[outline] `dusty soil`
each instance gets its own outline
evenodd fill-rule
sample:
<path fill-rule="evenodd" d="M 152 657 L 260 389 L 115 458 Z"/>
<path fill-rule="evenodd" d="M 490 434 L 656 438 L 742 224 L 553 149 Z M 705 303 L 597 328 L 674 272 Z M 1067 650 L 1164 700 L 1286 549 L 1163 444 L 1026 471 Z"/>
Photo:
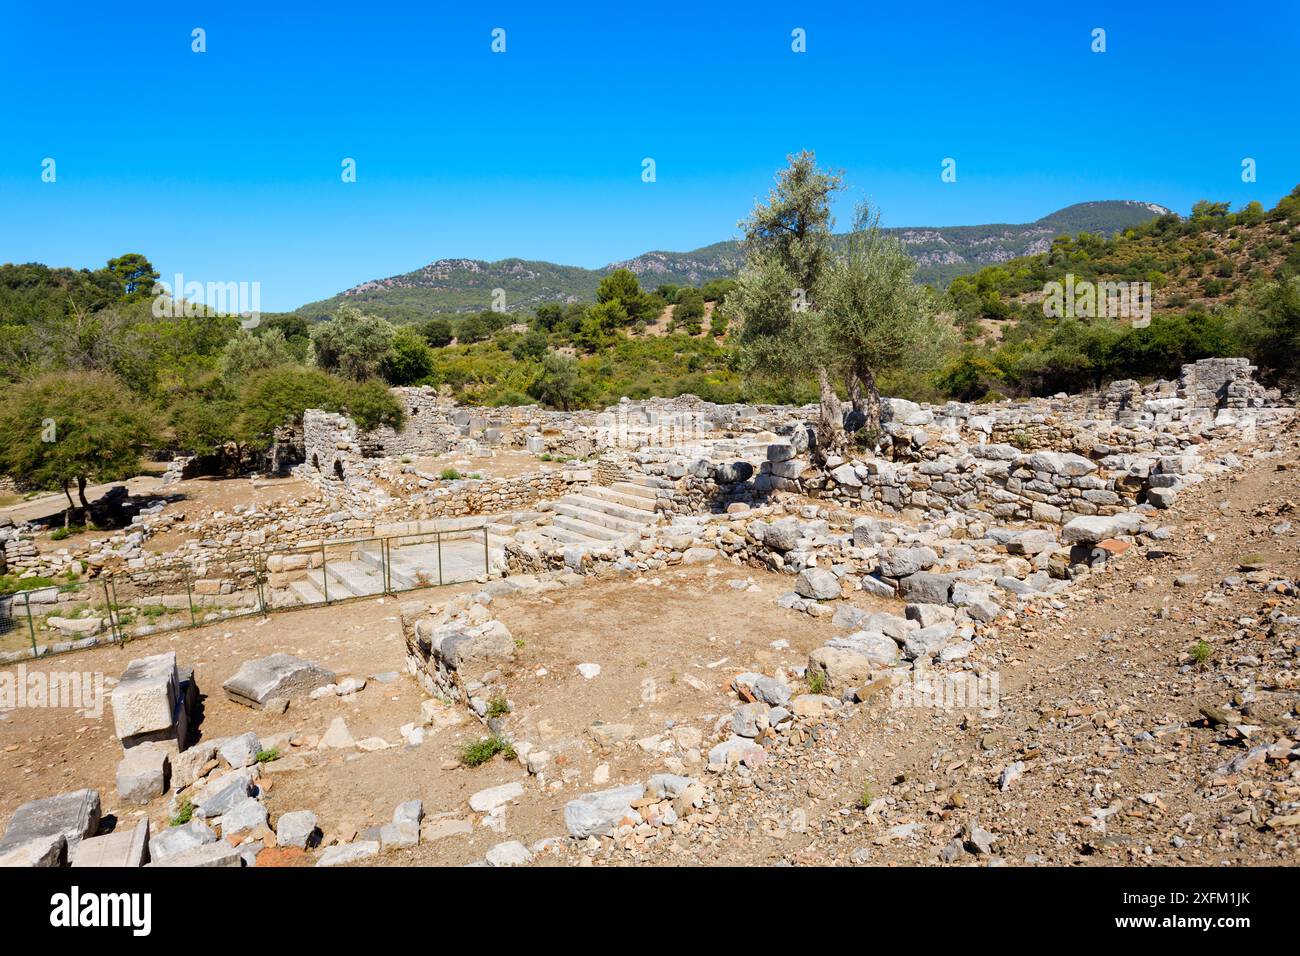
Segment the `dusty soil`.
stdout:
<path fill-rule="evenodd" d="M 119 647 L 114 644 L 25 663 L 25 671 L 89 673 L 115 679 L 132 659 L 175 649 L 179 664 L 194 667 L 203 700 L 200 740 L 252 731 L 268 734 L 301 728 L 322 732 L 336 713 L 345 714 L 359 736 L 380 733 L 392 735 L 401 723 L 418 718 L 420 693 L 405 676 L 379 693 L 364 692 L 356 698 L 365 705 L 354 713 L 337 698 L 318 701 L 297 701 L 284 716 L 273 717 L 226 700 L 220 686 L 246 660 L 281 651 L 312 659 L 342 676 L 367 676 L 403 668 L 404 651 L 396 604 L 391 597 L 230 620 L 216 625 L 150 636 Z M 6 783 L 0 790 L 0 818 L 6 818 L 21 802 L 85 786 L 100 789 L 106 814 L 117 808 L 115 774 L 122 750 L 114 734 L 111 705 L 104 699 L 101 715 L 91 716 L 61 708 L 23 708 L 0 713 L 0 767 Z M 164 807 L 150 807 L 150 816 L 159 816 Z M 457 593 L 457 586 L 439 590 L 440 594 Z M 0 670 L 17 674 L 17 664 Z"/>
<path fill-rule="evenodd" d="M 1287 760 L 1257 764 L 1239 773 L 1222 773 L 1222 765 L 1257 744 L 1298 738 L 1295 629 L 1269 629 L 1266 613 L 1298 614 L 1300 602 L 1269 583 L 1300 577 L 1300 537 L 1291 525 L 1297 492 L 1297 446 L 1291 439 L 1281 457 L 1248 462 L 1246 473 L 1204 482 L 1183 493 L 1166 543 L 1133 552 L 1071 593 L 1062 606 L 999 628 L 997 643 L 981 662 L 999 674 L 1001 699 L 996 710 L 898 708 L 883 700 L 848 710 L 845 720 L 829 721 L 806 746 L 785 748 L 755 774 L 752 785 L 720 789 L 722 810 L 718 824 L 637 852 L 615 851 L 608 841 L 596 862 L 660 863 L 933 865 L 941 862 L 941 851 L 975 824 L 996 835 L 991 855 L 977 855 L 963 847 L 951 862 L 1077 865 L 1236 865 L 1300 863 L 1300 773 Z M 1248 583 L 1238 566 L 1244 553 L 1270 555 L 1260 583 Z M 1024 774 L 1000 789 L 1001 773 L 1018 761 Z M 1191 653 L 1203 639 L 1210 658 L 1198 664 Z M 1234 728 L 1206 719 L 1203 706 L 1225 718 Z M 559 858 L 581 862 L 581 855 L 569 848 Z"/>
<path fill-rule="evenodd" d="M 641 847 L 559 841 L 538 863 L 971 865 L 995 861 L 1018 865 L 1300 864 L 1300 775 L 1285 758 L 1223 769 L 1255 745 L 1298 738 L 1297 628 L 1267 616 L 1300 613 L 1293 582 L 1300 576 L 1300 537 L 1293 526 L 1300 444 L 1290 435 L 1277 454 L 1248 459 L 1246 470 L 1191 486 L 1164 517 L 1170 536 L 1142 542 L 1038 612 L 1024 612 L 975 651 L 975 663 L 998 678 L 999 699 L 986 707 L 899 706 L 882 696 L 823 720 L 801 744 L 781 740 L 751 778 L 706 774 L 698 763 L 686 771 L 711 782 L 716 815 L 680 834 L 668 829 Z M 203 735 L 298 733 L 266 775 L 270 813 L 314 809 L 329 841 L 387 822 L 398 803 L 419 797 L 434 822 L 462 822 L 469 832 L 382 854 L 370 864 L 460 864 L 481 860 L 488 847 L 511 838 L 527 844 L 563 835 L 562 805 L 579 794 L 640 780 L 665 768 L 656 744 L 674 732 L 698 730 L 705 751 L 736 702 L 724 682 L 742 670 L 791 673 L 833 630 L 829 623 L 775 606 L 791 579 L 722 563 L 670 569 L 636 579 L 605 576 L 541 595 L 496 598 L 491 608 L 520 644 L 504 678 L 514 710 L 504 721 L 511 737 L 552 751 L 555 761 L 542 782 L 502 756 L 472 770 L 458 764 L 459 749 L 486 732 L 471 718 L 432 732 L 422 747 L 405 747 L 397 728 L 418 719 L 423 694 L 405 674 L 385 683 L 374 679 L 355 697 L 295 702 L 283 716 L 255 712 L 223 699 L 219 685 L 245 659 L 284 649 L 348 674 L 368 677 L 402 669 L 403 647 L 393 598 L 246 619 L 41 662 L 33 667 L 120 673 L 128 660 L 170 646 L 195 667 L 205 696 Z M 60 710 L 18 711 L 0 720 L 1 820 L 21 801 L 86 785 L 100 789 L 108 813 L 140 813 L 117 805 L 113 776 L 120 753 L 107 709 L 98 719 Z M 315 739 L 339 715 L 355 737 L 380 736 L 391 746 L 372 752 L 315 751 Z M 483 817 L 467 807 L 471 793 L 512 781 L 525 791 L 502 815 Z M 965 841 L 975 826 L 990 832 L 993 849 L 976 854 Z M 629 725 L 606 747 L 591 730 L 600 725 Z M 1249 574 L 1239 568 L 1246 554 L 1263 554 L 1264 570 Z M 143 810 L 159 824 L 169 815 L 165 797 Z M 310 863 L 312 857 L 278 853 L 278 865 Z M 602 666 L 594 680 L 577 673 L 580 662 Z M 448 591 L 426 591 L 412 597 L 437 603 Z M 1022 768 L 1001 786 L 1008 766 Z"/>
<path fill-rule="evenodd" d="M 167 504 L 163 514 L 182 514 L 188 523 L 204 519 L 219 511 L 230 512 L 237 506 L 252 506 L 267 507 L 316 496 L 313 487 L 302 479 L 294 477 L 274 478 L 268 477 L 240 478 L 200 477 L 179 482 L 166 489 L 168 497 L 176 499 Z M 145 550 L 155 553 L 169 552 L 184 544 L 193 534 L 180 530 L 168 530 L 155 535 L 145 543 Z"/>
<path fill-rule="evenodd" d="M 376 863 L 466 864 L 506 837 L 492 828 L 508 823 L 509 836 L 530 842 L 563 835 L 562 806 L 607 774 L 608 785 L 639 780 L 659 770 L 658 757 L 636 744 L 671 727 L 694 726 L 707 741 L 717 719 L 731 710 L 723 684 L 739 670 L 794 667 L 831 634 L 830 625 L 776 607 L 774 599 L 789 589 L 790 579 L 723 564 L 669 570 L 638 582 L 602 576 L 547 595 L 499 597 L 491 607 L 522 645 L 506 679 L 515 713 L 506 719 L 510 735 L 551 750 L 561 771 L 544 790 L 518 763 L 498 757 L 475 769 L 457 765 L 460 748 L 486 734 L 479 722 L 468 717 L 429 736 L 421 747 L 404 746 L 398 727 L 419 720 L 423 694 L 404 672 L 384 683 L 373 677 L 404 668 L 397 603 L 392 597 L 243 619 L 30 663 L 27 670 L 120 673 L 130 659 L 174 648 L 181 663 L 194 666 L 203 697 L 202 738 L 214 739 L 254 730 L 263 740 L 279 733 L 300 735 L 266 775 L 270 816 L 306 807 L 316 812 L 327 840 L 389 821 L 397 804 L 420 797 L 429 815 L 477 821 L 467 802 L 471 793 L 516 780 L 529 791 L 506 815 L 474 827 L 474 833 L 383 855 Z M 129 820 L 146 813 L 156 827 L 165 826 L 171 811 L 167 796 L 142 809 L 118 803 L 114 776 L 121 753 L 107 702 L 98 717 L 55 708 L 15 710 L 0 720 L 0 764 L 9 782 L 0 796 L 0 820 L 25 801 L 89 785 L 100 790 L 105 813 Z M 227 700 L 219 688 L 243 660 L 283 651 L 315 660 L 340 675 L 372 678 L 355 697 L 295 701 L 283 716 L 252 710 Z M 372 752 L 317 751 L 315 741 L 341 715 L 355 738 L 382 737 L 391 747 Z M 631 725 L 628 738 L 605 751 L 589 731 L 597 723 Z M 402 599 L 436 604 L 458 591 L 450 588 L 403 594 Z M 586 680 L 576 665 L 600 663 L 600 676 Z M 283 865 L 312 862 L 289 856 Z"/>

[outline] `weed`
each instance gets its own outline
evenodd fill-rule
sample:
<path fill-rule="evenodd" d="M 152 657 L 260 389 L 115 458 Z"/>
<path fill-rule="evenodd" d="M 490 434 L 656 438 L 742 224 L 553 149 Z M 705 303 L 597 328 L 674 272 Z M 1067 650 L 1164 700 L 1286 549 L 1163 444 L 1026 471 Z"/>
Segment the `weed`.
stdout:
<path fill-rule="evenodd" d="M 827 688 L 827 683 L 825 673 L 819 670 L 809 670 L 807 673 L 807 682 L 810 694 L 821 695 L 825 693 Z"/>
<path fill-rule="evenodd" d="M 498 754 L 502 754 L 507 760 L 515 759 L 516 753 L 512 745 L 498 735 L 493 735 L 465 745 L 460 751 L 459 758 L 461 763 L 469 767 L 476 767 L 485 763 Z"/>
<path fill-rule="evenodd" d="M 176 815 L 171 818 L 169 825 L 174 827 L 183 825 L 190 822 L 194 811 L 194 807 L 189 797 L 183 797 L 178 806 Z"/>

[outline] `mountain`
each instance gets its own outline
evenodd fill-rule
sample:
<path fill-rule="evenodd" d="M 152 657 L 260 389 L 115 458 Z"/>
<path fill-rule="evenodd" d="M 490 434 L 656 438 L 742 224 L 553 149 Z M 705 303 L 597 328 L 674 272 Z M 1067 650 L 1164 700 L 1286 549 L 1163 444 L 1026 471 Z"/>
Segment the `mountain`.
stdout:
<path fill-rule="evenodd" d="M 333 314 L 341 304 L 351 304 L 373 314 L 399 319 L 445 312 L 472 312 L 490 308 L 493 289 L 503 289 L 508 311 L 526 311 L 545 301 L 592 300 L 601 279 L 616 268 L 628 268 L 651 290 L 662 284 L 695 285 L 734 274 L 743 257 L 739 241 L 722 241 L 688 252 L 651 251 L 595 270 L 516 258 L 488 262 L 470 259 L 442 259 L 407 274 L 365 282 L 326 300 L 305 305 L 296 311 L 312 319 Z M 1111 235 L 1171 212 L 1163 206 L 1130 200 L 1075 203 L 1031 223 L 940 227 L 899 227 L 885 230 L 903 241 L 918 264 L 918 281 L 945 286 L 956 276 L 974 273 L 983 267 L 1048 250 L 1054 237 L 1087 232 Z"/>

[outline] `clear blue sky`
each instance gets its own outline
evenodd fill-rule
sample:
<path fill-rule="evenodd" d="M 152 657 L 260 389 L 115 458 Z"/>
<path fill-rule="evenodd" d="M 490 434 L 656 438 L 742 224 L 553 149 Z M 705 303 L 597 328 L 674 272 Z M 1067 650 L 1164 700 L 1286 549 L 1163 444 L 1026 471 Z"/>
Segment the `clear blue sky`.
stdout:
<path fill-rule="evenodd" d="M 854 199 L 873 199 L 888 226 L 1028 221 L 1075 201 L 1132 197 L 1186 211 L 1199 198 L 1272 204 L 1300 181 L 1295 68 L 1300 55 L 1300 5 L 1289 2 L 968 3 L 647 3 L 572 5 L 561 13 L 522 3 L 72 3 L 9 3 L 0 28 L 0 71 L 6 112 L 0 128 L 0 260 L 94 267 L 122 251 L 144 252 L 166 278 L 261 282 L 263 310 L 291 309 L 367 279 L 399 274 L 441 257 L 533 258 L 594 267 L 652 249 L 686 250 L 729 237 L 790 151 L 812 147 L 822 162 L 845 170 L 850 190 L 837 211 L 844 225 Z M 1240 181 L 1242 157 L 1258 160 L 1258 183 Z M 489 52 L 493 27 L 507 30 L 507 53 Z M 808 53 L 792 54 L 790 31 L 806 28 Z M 1107 53 L 1089 52 L 1093 27 L 1107 30 Z M 192 28 L 207 29 L 207 53 L 190 52 Z M 958 182 L 939 181 L 944 157 L 957 159 Z M 339 181 L 344 157 L 357 160 L 357 183 Z M 656 159 L 657 183 L 641 182 L 642 158 Z M 40 182 L 45 157 L 57 162 L 57 183 Z"/>

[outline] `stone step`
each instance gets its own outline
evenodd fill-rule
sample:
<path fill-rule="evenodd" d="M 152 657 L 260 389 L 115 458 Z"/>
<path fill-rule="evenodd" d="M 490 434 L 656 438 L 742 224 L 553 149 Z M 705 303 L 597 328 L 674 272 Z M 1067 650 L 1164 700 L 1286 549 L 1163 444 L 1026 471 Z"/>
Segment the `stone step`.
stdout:
<path fill-rule="evenodd" d="M 584 544 L 589 545 L 594 544 L 593 540 L 578 533 L 548 525 L 534 530 L 521 532 L 518 539 L 529 544 L 536 544 L 545 547 L 552 547 L 558 545 Z"/>
<path fill-rule="evenodd" d="M 329 576 L 330 599 L 344 596 L 333 593 L 336 585 L 341 584 L 354 595 L 380 594 L 384 588 L 382 572 L 358 561 L 331 561 L 326 563 L 325 571 Z"/>
<path fill-rule="evenodd" d="M 640 484 L 624 481 L 620 481 L 612 484 L 610 488 L 618 493 L 634 497 L 645 501 L 644 507 L 652 507 L 657 498 L 657 489 Z"/>
<path fill-rule="evenodd" d="M 332 578 L 326 578 L 319 569 L 309 571 L 305 579 L 321 596 L 321 600 L 336 600 L 356 596 L 345 584 Z"/>
<path fill-rule="evenodd" d="M 592 524 L 620 531 L 638 531 L 643 526 L 653 521 L 654 514 L 634 512 L 619 505 L 594 499 L 587 499 L 580 496 L 567 496 L 554 503 L 554 514 L 567 516 Z"/>
<path fill-rule="evenodd" d="M 560 512 L 554 518 L 551 527 L 560 528 L 580 534 L 593 541 L 611 541 L 622 538 L 631 533 L 625 529 L 617 529 L 587 521 Z"/>
<path fill-rule="evenodd" d="M 628 484 L 635 487 L 655 489 L 670 489 L 674 487 L 674 482 L 670 480 L 649 475 L 640 474 L 635 475 L 623 482 L 616 482 L 615 487 L 621 484 Z"/>
<path fill-rule="evenodd" d="M 642 511 L 652 518 L 658 517 L 654 507 L 654 499 L 645 496 L 618 491 L 611 487 L 589 485 L 579 493 L 586 497 L 595 498 L 624 506 L 636 511 Z"/>
<path fill-rule="evenodd" d="M 304 604 L 324 603 L 325 599 L 324 595 L 309 578 L 301 578 L 290 583 L 288 590 L 298 597 Z"/>

